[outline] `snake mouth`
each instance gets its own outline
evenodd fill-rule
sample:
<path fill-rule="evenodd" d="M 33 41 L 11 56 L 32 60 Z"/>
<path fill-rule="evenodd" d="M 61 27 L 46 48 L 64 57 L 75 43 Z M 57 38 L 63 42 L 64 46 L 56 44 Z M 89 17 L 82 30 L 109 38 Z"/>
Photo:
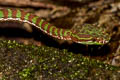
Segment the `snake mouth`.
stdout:
<path fill-rule="evenodd" d="M 99 43 L 104 44 L 108 43 L 108 41 L 102 38 L 95 38 L 95 41 Z"/>

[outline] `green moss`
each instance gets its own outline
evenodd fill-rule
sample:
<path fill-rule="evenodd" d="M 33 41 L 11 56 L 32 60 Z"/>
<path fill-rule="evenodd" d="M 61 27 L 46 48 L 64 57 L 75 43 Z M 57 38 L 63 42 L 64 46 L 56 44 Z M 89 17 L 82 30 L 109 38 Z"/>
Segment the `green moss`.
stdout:
<path fill-rule="evenodd" d="M 96 79 L 102 77 L 104 77 L 104 79 L 107 79 L 108 77 L 113 78 L 114 76 L 118 76 L 119 78 L 119 74 L 118 72 L 120 69 L 120 67 L 117 67 L 106 64 L 103 63 L 98 60 L 87 58 L 83 56 L 80 54 L 75 54 L 64 49 L 65 50 L 60 50 L 55 48 L 43 46 L 42 47 L 38 47 L 33 45 L 26 46 L 22 44 L 19 44 L 14 41 L 0 41 L 0 70 L 3 74 L 5 77 L 5 79 L 9 79 L 12 75 L 12 79 L 17 79 L 15 78 L 26 80 L 36 80 L 42 78 L 43 80 L 45 79 L 49 79 L 53 80 L 57 79 L 61 80 L 62 79 L 67 79 L 71 80 L 76 79 L 87 79 L 89 76 L 89 79 Z M 6 74 L 5 69 L 8 73 L 9 72 L 10 75 Z M 10 68 L 10 69 L 8 68 L 9 66 Z"/>
<path fill-rule="evenodd" d="M 33 77 L 33 73 L 36 67 L 35 66 L 31 66 L 33 67 L 23 69 L 20 73 L 19 71 L 19 75 L 22 80 L 27 80 Z"/>

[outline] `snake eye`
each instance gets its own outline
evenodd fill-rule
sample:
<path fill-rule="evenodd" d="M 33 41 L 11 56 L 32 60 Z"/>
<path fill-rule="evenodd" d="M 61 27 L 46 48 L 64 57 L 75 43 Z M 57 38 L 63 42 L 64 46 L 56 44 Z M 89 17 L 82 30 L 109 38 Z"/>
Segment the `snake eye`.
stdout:
<path fill-rule="evenodd" d="M 96 37 L 92 39 L 93 42 L 98 43 L 103 43 L 103 40 L 99 38 L 96 38 Z"/>

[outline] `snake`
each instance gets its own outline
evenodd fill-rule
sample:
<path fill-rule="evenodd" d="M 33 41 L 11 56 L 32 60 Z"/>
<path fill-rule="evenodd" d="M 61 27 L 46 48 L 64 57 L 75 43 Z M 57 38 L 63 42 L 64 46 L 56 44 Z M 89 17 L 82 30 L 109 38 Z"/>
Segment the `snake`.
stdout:
<path fill-rule="evenodd" d="M 69 29 L 59 28 L 55 26 L 52 24 L 51 24 L 38 16 L 32 13 L 30 13 L 21 9 L 15 9 L 7 8 L 3 8 L 5 9 L 0 9 L 0 21 L 17 21 L 30 24 L 34 26 L 40 30 L 44 33 L 54 38 L 63 40 L 74 41 L 72 42 L 88 45 L 102 45 L 108 43 L 110 39 L 107 33 L 105 33 L 103 29 L 99 28 L 101 29 L 97 29 L 97 27 L 95 30 L 95 27 L 90 27 L 92 26 L 87 25 L 87 27 L 83 26 L 80 30 L 75 30 Z"/>

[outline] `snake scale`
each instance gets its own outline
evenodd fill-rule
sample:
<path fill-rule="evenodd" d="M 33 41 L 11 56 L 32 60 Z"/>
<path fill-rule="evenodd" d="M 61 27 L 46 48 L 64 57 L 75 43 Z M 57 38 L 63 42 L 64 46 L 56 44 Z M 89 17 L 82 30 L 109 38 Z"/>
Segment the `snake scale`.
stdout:
<path fill-rule="evenodd" d="M 68 40 L 78 43 L 89 45 L 99 45 L 107 43 L 110 40 L 108 39 L 104 38 L 108 36 L 107 35 L 103 32 L 101 31 L 103 30 L 99 31 L 100 33 L 96 36 L 93 35 L 96 35 L 94 31 L 95 31 L 97 30 L 88 31 L 89 30 L 85 30 L 89 32 L 85 33 L 84 35 L 84 33 L 71 30 L 72 29 L 68 29 L 58 28 L 47 22 L 43 19 L 42 19 L 39 17 L 31 13 L 25 12 L 24 10 L 18 9 L 11 9 L 7 8 L 9 9 L 0 9 L 0 21 L 13 21 L 26 22 L 32 25 L 33 25 L 48 35 L 58 39 L 67 40 Z M 99 36 L 99 34 L 101 35 L 105 35 L 107 36 L 103 37 Z"/>

